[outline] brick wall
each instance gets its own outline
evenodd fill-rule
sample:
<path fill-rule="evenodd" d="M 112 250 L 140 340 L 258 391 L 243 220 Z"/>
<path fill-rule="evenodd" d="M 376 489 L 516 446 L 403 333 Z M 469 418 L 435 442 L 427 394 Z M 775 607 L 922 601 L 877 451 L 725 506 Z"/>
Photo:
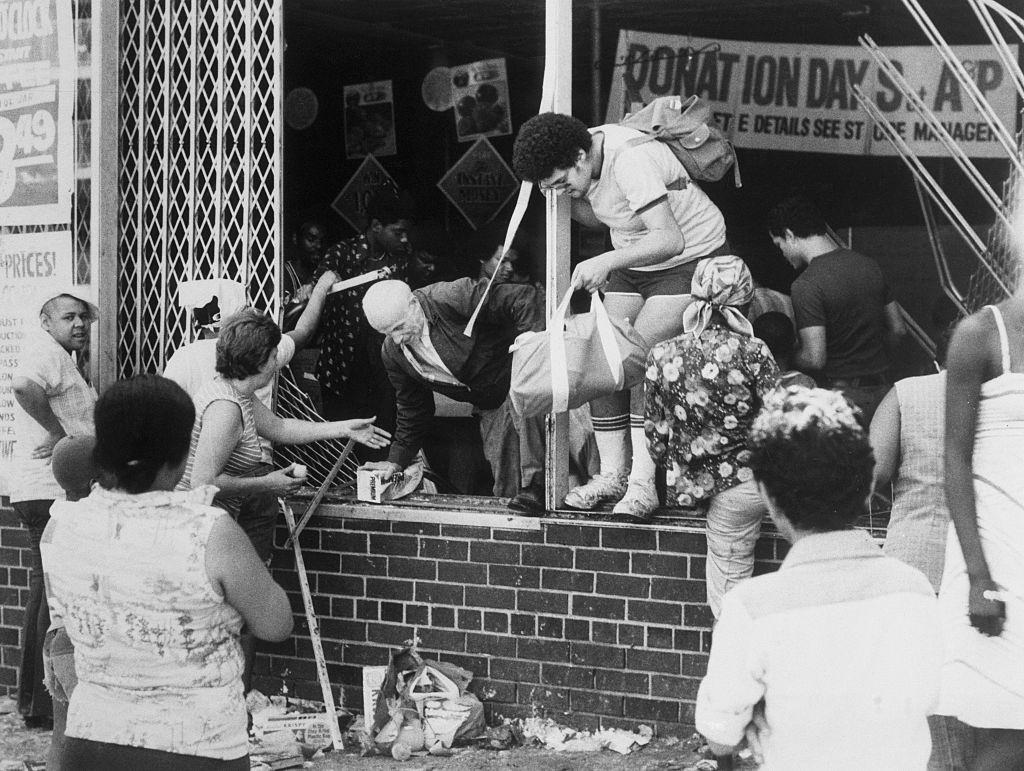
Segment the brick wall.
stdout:
<path fill-rule="evenodd" d="M 657 526 L 630 526 L 574 520 L 528 520 L 467 512 L 425 512 L 420 521 L 380 519 L 372 508 L 337 504 L 323 507 L 300 537 L 334 691 L 351 709 L 362 710 L 361 666 L 387 664 L 389 652 L 416 635 L 424 655 L 459 664 L 475 673 L 471 690 L 484 701 L 490 715 L 547 715 L 573 726 L 654 724 L 662 734 L 692 730 L 693 701 L 711 645 L 710 616 L 704 595 L 705 540 L 700 520 L 678 520 Z M 292 551 L 284 549 L 285 531 L 279 527 L 273 575 L 289 592 L 296 614 L 296 634 L 281 644 L 262 644 L 256 667 L 256 687 L 277 694 L 285 683 L 292 694 L 319 700 L 320 696 Z M 0 692 L 14 693 L 19 655 L 19 638 L 27 592 L 27 535 L 10 509 L 0 509 Z M 758 543 L 758 573 L 775 569 L 787 546 L 771 531 Z M 459 521 L 492 522 L 471 527 Z"/>

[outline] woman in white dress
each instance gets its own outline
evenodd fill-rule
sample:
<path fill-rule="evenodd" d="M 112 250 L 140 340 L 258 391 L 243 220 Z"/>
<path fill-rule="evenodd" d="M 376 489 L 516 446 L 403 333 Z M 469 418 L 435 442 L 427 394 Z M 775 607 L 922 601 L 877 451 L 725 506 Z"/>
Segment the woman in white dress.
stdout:
<path fill-rule="evenodd" d="M 947 654 L 943 677 L 940 713 L 951 714 L 979 729 L 977 754 L 971 769 L 1024 769 L 1024 296 L 1016 296 L 996 306 L 989 306 L 964 320 L 955 332 L 948 354 L 945 430 L 945 465 L 947 501 L 957 538 L 949 538 L 940 598 L 947 624 Z"/>

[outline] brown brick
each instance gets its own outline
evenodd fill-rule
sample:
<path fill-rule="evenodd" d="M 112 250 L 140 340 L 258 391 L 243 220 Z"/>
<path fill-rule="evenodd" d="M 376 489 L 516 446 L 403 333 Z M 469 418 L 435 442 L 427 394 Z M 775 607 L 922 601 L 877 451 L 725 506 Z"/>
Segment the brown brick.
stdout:
<path fill-rule="evenodd" d="M 329 598 L 330 602 L 329 604 L 330 610 L 326 615 L 334 618 L 341 619 L 354 618 L 355 614 L 355 600 L 351 598 L 333 596 Z"/>
<path fill-rule="evenodd" d="M 629 600 L 627 608 L 627 616 L 630 621 L 676 625 L 680 624 L 682 616 L 682 606 L 678 603 L 668 603 L 637 600 Z"/>
<path fill-rule="evenodd" d="M 507 680 L 517 682 L 536 683 L 540 682 L 541 663 L 534 661 L 526 661 L 513 658 L 493 658 L 490 663 L 490 676 L 496 679 Z"/>
<path fill-rule="evenodd" d="M 714 622 L 710 607 L 704 604 L 686 604 L 684 607 L 684 617 L 683 624 L 687 627 L 700 627 L 711 628 Z"/>
<path fill-rule="evenodd" d="M 624 707 L 624 714 L 640 719 L 670 722 L 676 722 L 679 718 L 679 702 L 637 698 L 626 696 Z"/>
<path fill-rule="evenodd" d="M 349 574 L 378 576 L 387 574 L 387 558 L 379 556 L 371 556 L 352 554 L 342 554 L 341 567 L 342 572 Z"/>
<path fill-rule="evenodd" d="M 533 566 L 569 568 L 573 566 L 573 549 L 562 547 L 527 544 L 522 547 L 522 564 Z"/>
<path fill-rule="evenodd" d="M 663 673 L 676 675 L 680 674 L 681 668 L 680 654 L 674 652 L 652 651 L 634 648 L 626 650 L 626 667 L 632 670 L 655 673 Z"/>
<path fill-rule="evenodd" d="M 577 549 L 575 567 L 579 570 L 590 570 L 598 572 L 606 572 L 625 573 L 629 572 L 629 552 L 606 549 Z"/>
<path fill-rule="evenodd" d="M 572 614 L 576 616 L 585 616 L 612 619 L 625 619 L 625 600 L 613 598 L 576 594 L 572 596 Z"/>
<path fill-rule="evenodd" d="M 489 582 L 493 585 L 511 586 L 522 588 L 535 588 L 539 587 L 540 570 L 536 568 L 524 567 L 517 565 L 501 565 L 491 564 L 488 568 Z"/>
<path fill-rule="evenodd" d="M 504 635 L 486 634 L 467 632 L 467 640 L 466 649 L 468 653 L 484 654 L 489 656 L 514 657 L 516 650 L 516 638 Z"/>
<path fill-rule="evenodd" d="M 433 607 L 431 610 L 431 626 L 438 627 L 453 628 L 455 625 L 455 609 L 447 607 Z"/>
<path fill-rule="evenodd" d="M 381 624 L 370 623 L 367 627 L 367 638 L 370 642 L 374 642 L 397 647 L 401 646 L 412 636 L 411 631 L 405 625 Z"/>
<path fill-rule="evenodd" d="M 547 590 L 588 593 L 594 592 L 595 578 L 594 573 L 571 570 L 543 569 L 542 573 L 541 586 Z"/>
<path fill-rule="evenodd" d="M 568 595 L 560 592 L 546 592 L 523 590 L 517 590 L 517 610 L 543 613 L 568 614 Z"/>
<path fill-rule="evenodd" d="M 413 536 L 405 536 L 390 534 L 371 534 L 370 539 L 370 553 L 388 556 L 418 556 L 418 539 Z"/>
<path fill-rule="evenodd" d="M 488 677 L 488 658 L 480 656 L 475 656 L 459 653 L 455 653 L 445 650 L 439 652 L 436 657 L 441 661 L 448 662 L 456 665 L 468 670 L 476 676 Z"/>
<path fill-rule="evenodd" d="M 590 622 L 586 620 L 580 619 L 567 618 L 565 621 L 564 632 L 565 638 L 570 640 L 585 641 L 590 641 Z"/>
<path fill-rule="evenodd" d="M 454 584 L 445 584 L 422 581 L 416 581 L 415 597 L 416 601 L 431 604 L 462 605 L 464 597 L 464 587 Z"/>
<path fill-rule="evenodd" d="M 594 686 L 597 690 L 622 692 L 633 695 L 644 695 L 649 693 L 650 683 L 649 677 L 646 673 L 626 672 L 619 670 L 599 670 L 594 671 Z"/>
<path fill-rule="evenodd" d="M 480 611 L 461 608 L 457 611 L 458 625 L 458 629 L 480 631 L 482 624 L 482 616 Z"/>
<path fill-rule="evenodd" d="M 410 581 L 397 580 L 388 578 L 367 578 L 366 583 L 366 596 L 395 601 L 403 600 L 408 601 L 413 599 L 414 593 L 414 583 Z"/>
<path fill-rule="evenodd" d="M 632 557 L 631 572 L 637 574 L 664 576 L 674 578 L 682 578 L 687 576 L 687 557 L 683 555 L 650 553 L 634 553 Z"/>
<path fill-rule="evenodd" d="M 368 534 L 343 531 L 326 531 L 321 533 L 321 548 L 339 552 L 368 553 Z"/>
<path fill-rule="evenodd" d="M 602 527 L 601 532 L 601 543 L 603 547 L 630 551 L 657 550 L 657 531 L 652 529 L 621 527 Z"/>
<path fill-rule="evenodd" d="M 567 662 L 569 655 L 569 642 L 522 637 L 517 640 L 517 650 L 519 658 L 538 660 L 548 662 Z"/>
<path fill-rule="evenodd" d="M 468 539 L 474 541 L 489 541 L 492 537 L 492 533 L 491 529 L 486 527 L 459 525 L 447 525 L 442 525 L 440 535 L 445 538 L 457 538 Z"/>
<path fill-rule="evenodd" d="M 422 648 L 440 651 L 466 652 L 466 632 L 429 628 L 419 630 Z"/>
<path fill-rule="evenodd" d="M 569 710 L 569 690 L 554 688 L 543 685 L 534 685 L 520 684 L 518 688 L 518 699 L 520 703 L 528 703 L 547 712 L 558 712 L 563 713 Z"/>
<path fill-rule="evenodd" d="M 594 687 L 594 679 L 592 670 L 586 667 L 559 665 L 561 664 L 543 663 L 541 667 L 541 683 L 572 688 L 589 689 Z"/>
<path fill-rule="evenodd" d="M 512 541 L 526 543 L 542 543 L 544 539 L 543 530 L 517 530 L 495 529 L 492 536 L 495 541 Z"/>
<path fill-rule="evenodd" d="M 658 552 L 679 552 L 692 555 L 705 555 L 707 550 L 707 543 L 705 533 L 662 530 L 659 533 L 659 541 Z"/>
<path fill-rule="evenodd" d="M 356 618 L 363 620 L 377 620 L 379 616 L 379 602 L 372 600 L 358 600 L 356 603 Z"/>
<path fill-rule="evenodd" d="M 487 584 L 488 580 L 487 565 L 474 563 L 441 561 L 437 563 L 437 580 L 467 584 Z"/>
<path fill-rule="evenodd" d="M 485 612 L 483 626 L 485 631 L 503 634 L 508 632 L 508 614 L 496 612 Z M 467 598 L 466 605 L 476 604 L 469 601 L 469 592 L 467 589 Z"/>
<path fill-rule="evenodd" d="M 497 609 L 512 609 L 515 605 L 515 592 L 510 589 L 475 586 L 466 586 L 464 605 Z"/>
<path fill-rule="evenodd" d="M 674 633 L 674 648 L 678 650 L 693 651 L 701 652 L 701 634 L 698 630 L 676 629 Z"/>
<path fill-rule="evenodd" d="M 587 712 L 602 715 L 623 716 L 623 695 L 586 690 L 571 690 L 570 695 L 570 707 L 575 712 Z"/>
<path fill-rule="evenodd" d="M 646 647 L 653 648 L 672 649 L 674 644 L 673 628 L 649 626 L 647 630 L 647 640 Z"/>
<path fill-rule="evenodd" d="M 586 667 L 621 668 L 625 666 L 625 651 L 622 647 L 587 643 L 573 642 L 570 647 L 570 660 L 572 664 Z"/>
<path fill-rule="evenodd" d="M 362 644 L 345 644 L 340 655 L 337 659 L 352 665 L 384 665 L 388 663 L 390 656 L 389 648 L 382 646 L 373 646 Z"/>
<path fill-rule="evenodd" d="M 520 565 L 521 549 L 519 544 L 505 543 L 499 543 L 488 541 L 477 541 L 470 544 L 470 559 L 475 562 L 509 565 Z"/>
<path fill-rule="evenodd" d="M 651 599 L 678 602 L 706 602 L 705 582 L 691 580 L 655 577 L 651 579 Z"/>
<path fill-rule="evenodd" d="M 537 633 L 539 637 L 547 638 L 560 639 L 564 639 L 563 628 L 563 619 L 551 616 L 539 616 L 537 623 Z"/>
<path fill-rule="evenodd" d="M 600 542 L 599 528 L 588 525 L 549 524 L 544 527 L 546 542 L 550 544 L 560 544 L 574 546 L 586 546 L 597 547 Z"/>
<path fill-rule="evenodd" d="M 707 670 L 708 658 L 707 654 L 691 654 L 685 653 L 681 655 L 682 670 L 682 674 L 686 676 L 701 678 L 705 676 Z"/>
<path fill-rule="evenodd" d="M 351 530 L 389 532 L 391 531 L 391 523 L 385 520 L 367 519 L 345 519 L 342 526 Z M 324 527 L 328 521 L 322 517 L 318 516 L 312 519 L 309 524 L 310 527 L 319 528 Z"/>
<path fill-rule="evenodd" d="M 428 558 L 448 560 L 464 561 L 468 559 L 469 551 L 469 543 L 464 541 L 423 538 L 420 542 L 420 549 L 419 556 Z"/>
<path fill-rule="evenodd" d="M 702 557 L 697 557 L 691 556 L 689 559 L 688 572 L 687 574 L 689 578 L 704 581 L 706 581 L 706 558 Z"/>
<path fill-rule="evenodd" d="M 411 522 L 406 522 L 396 521 L 392 523 L 392 532 L 416 535 L 436 536 L 440 534 L 440 525 L 435 523 Z"/>
<path fill-rule="evenodd" d="M 651 675 L 651 695 L 657 698 L 667 698 L 682 701 L 695 701 L 700 682 L 700 678 L 670 676 L 666 675 Z"/>
<path fill-rule="evenodd" d="M 402 623 L 404 619 L 403 606 L 401 603 L 389 602 L 380 602 L 380 620 L 393 623 Z"/>
<path fill-rule="evenodd" d="M 317 577 L 317 594 L 332 594 L 353 597 L 360 597 L 366 594 L 364 581 L 362 577 L 323 574 Z"/>
<path fill-rule="evenodd" d="M 405 623 L 411 625 L 418 625 L 416 626 L 426 625 L 429 621 L 429 608 L 425 605 L 419 605 L 407 604 L 405 607 Z"/>
<path fill-rule="evenodd" d="M 395 557 L 390 557 L 388 561 L 389 565 L 387 575 L 397 578 L 408 578 L 434 581 L 437 577 L 437 563 L 432 560 Z"/>
<path fill-rule="evenodd" d="M 595 621 L 592 621 L 592 641 L 596 643 L 604 643 L 615 644 L 619 641 L 616 624 Z"/>
<path fill-rule="evenodd" d="M 510 630 L 513 635 L 522 636 L 536 636 L 536 616 L 531 614 L 511 614 Z"/>
<path fill-rule="evenodd" d="M 650 579 L 646 577 L 629 576 L 619 574 L 597 573 L 596 593 L 633 598 L 648 598 L 650 591 Z"/>

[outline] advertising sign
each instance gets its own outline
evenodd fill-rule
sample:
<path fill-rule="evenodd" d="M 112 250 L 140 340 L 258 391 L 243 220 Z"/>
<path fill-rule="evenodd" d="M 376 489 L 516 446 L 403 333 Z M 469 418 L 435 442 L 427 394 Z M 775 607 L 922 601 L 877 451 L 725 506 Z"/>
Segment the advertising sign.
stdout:
<path fill-rule="evenodd" d="M 373 155 L 368 155 L 332 203 L 332 208 L 340 214 L 357 232 L 362 233 L 368 225 L 366 219 L 366 205 L 372 195 L 381 190 L 388 189 L 397 193 L 397 186 L 393 179 Z"/>
<path fill-rule="evenodd" d="M 509 93 L 505 58 L 497 58 L 451 67 L 450 72 L 452 88 L 452 100 L 455 110 L 456 129 L 458 141 L 468 141 L 478 137 L 507 135 L 511 134 Z"/>
<path fill-rule="evenodd" d="M 64 0 L 12 0 L 0 3 L 0 225 L 33 224 L 69 224 L 71 216 L 71 199 L 74 182 L 73 153 L 74 132 L 72 110 L 76 97 L 76 55 L 73 36 L 72 4 Z"/>
<path fill-rule="evenodd" d="M 38 308 L 32 300 L 54 286 L 66 286 L 71 283 L 73 259 L 73 239 L 70 231 L 0 235 L 0 495 L 9 491 L 9 480 L 5 478 L 5 471 L 10 470 L 14 441 L 14 398 L 12 390 L 12 378 L 18 364 L 23 346 L 30 344 L 33 336 L 39 333 Z"/>
<path fill-rule="evenodd" d="M 845 154 L 896 155 L 896 151 L 858 102 L 852 87 L 859 86 L 896 128 L 918 156 L 948 156 L 938 138 L 866 52 L 861 47 L 766 43 L 709 39 L 622 30 L 620 34 L 606 121 L 615 123 L 639 101 L 644 103 L 662 95 L 698 95 L 711 103 L 718 124 L 737 147 Z M 929 46 L 886 47 L 884 51 L 970 157 L 1004 157 L 1001 146 L 936 49 Z M 954 46 L 953 50 L 1011 132 L 1016 125 L 1016 94 L 1014 85 L 990 46 Z"/>
<path fill-rule="evenodd" d="M 368 155 L 389 156 L 397 153 L 392 86 L 392 80 L 344 86 L 345 109 L 344 113 L 346 158 L 360 158 Z"/>
<path fill-rule="evenodd" d="M 519 184 L 510 167 L 486 138 L 481 137 L 436 184 L 475 230 L 490 221 L 519 189 Z"/>

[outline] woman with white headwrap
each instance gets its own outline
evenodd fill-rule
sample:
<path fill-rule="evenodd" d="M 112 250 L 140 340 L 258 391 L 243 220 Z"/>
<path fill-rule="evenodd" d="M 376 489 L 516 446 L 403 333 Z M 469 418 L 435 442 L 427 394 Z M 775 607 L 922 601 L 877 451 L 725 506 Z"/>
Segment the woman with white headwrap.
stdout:
<path fill-rule="evenodd" d="M 649 356 L 646 376 L 645 427 L 650 453 L 656 464 L 665 467 L 669 504 L 690 507 L 707 507 L 707 594 L 712 611 L 717 619 L 725 591 L 753 573 L 755 545 L 765 510 L 748 466 L 747 434 L 765 395 L 775 387 L 779 371 L 765 343 L 752 337 L 752 328 L 744 313 L 754 294 L 751 276 L 743 261 L 735 256 L 719 256 L 700 261 L 692 280 L 692 302 L 684 312 L 684 333 L 653 348 Z"/>

